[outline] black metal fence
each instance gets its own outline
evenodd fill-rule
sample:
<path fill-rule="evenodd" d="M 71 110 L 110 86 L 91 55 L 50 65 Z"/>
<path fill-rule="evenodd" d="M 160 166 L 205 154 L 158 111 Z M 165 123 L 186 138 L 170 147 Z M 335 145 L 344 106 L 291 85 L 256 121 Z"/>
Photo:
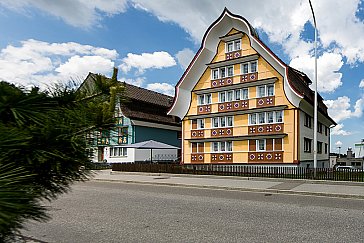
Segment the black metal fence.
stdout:
<path fill-rule="evenodd" d="M 116 163 L 112 165 L 112 171 L 137 172 L 164 173 L 179 174 L 215 175 L 228 176 L 255 177 L 283 178 L 298 179 L 332 180 L 337 181 L 347 181 L 364 182 L 364 172 L 360 170 L 342 170 L 338 171 L 331 168 L 318 168 L 315 170 L 310 168 L 298 167 L 283 167 L 261 166 L 231 165 L 187 165 L 165 164 L 149 164 L 127 163 Z"/>

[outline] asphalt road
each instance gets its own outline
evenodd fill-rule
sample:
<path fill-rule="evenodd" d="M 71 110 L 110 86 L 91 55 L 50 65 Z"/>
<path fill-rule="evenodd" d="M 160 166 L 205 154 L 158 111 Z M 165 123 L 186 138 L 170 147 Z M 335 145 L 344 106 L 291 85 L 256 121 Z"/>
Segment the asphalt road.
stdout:
<path fill-rule="evenodd" d="M 28 230 L 21 232 L 25 235 L 46 242 L 188 242 L 364 242 L 364 200 L 260 193 L 161 186 L 91 181 L 89 182 L 76 184 L 71 192 L 46 205 L 53 219 L 46 223 L 31 222 L 27 225 Z"/>

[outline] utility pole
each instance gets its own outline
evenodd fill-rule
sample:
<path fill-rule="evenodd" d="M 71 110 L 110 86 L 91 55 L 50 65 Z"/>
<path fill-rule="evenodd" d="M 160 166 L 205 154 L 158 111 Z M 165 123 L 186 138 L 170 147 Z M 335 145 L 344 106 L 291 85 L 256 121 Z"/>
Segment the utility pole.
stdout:
<path fill-rule="evenodd" d="M 317 122 L 318 118 L 317 111 L 318 106 L 317 97 L 317 28 L 315 16 L 312 5 L 311 0 L 309 0 L 309 2 L 311 10 L 313 17 L 315 30 L 314 43 L 315 66 L 315 72 L 314 70 L 315 75 L 314 86 L 314 95 L 315 93 L 314 100 L 314 152 L 314 175 L 316 178 L 317 160 Z"/>

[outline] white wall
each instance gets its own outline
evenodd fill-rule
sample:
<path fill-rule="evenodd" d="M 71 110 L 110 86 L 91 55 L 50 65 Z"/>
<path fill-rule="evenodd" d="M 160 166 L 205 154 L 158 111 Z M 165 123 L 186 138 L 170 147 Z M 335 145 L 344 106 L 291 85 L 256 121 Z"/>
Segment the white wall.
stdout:
<path fill-rule="evenodd" d="M 127 148 L 127 156 L 110 157 L 110 147 L 106 147 L 104 151 L 104 157 L 107 161 L 107 163 L 129 163 L 134 162 L 135 154 L 135 149 L 131 148 Z"/>
<path fill-rule="evenodd" d="M 364 143 L 362 144 L 355 144 L 355 158 L 363 158 L 364 156 Z"/>
<path fill-rule="evenodd" d="M 141 149 L 127 148 L 127 156 L 114 157 L 110 157 L 109 150 L 110 152 L 110 147 L 106 147 L 104 151 L 104 157 L 107 161 L 109 163 L 129 163 L 137 161 L 149 161 L 151 153 L 150 149 Z M 154 149 L 153 152 L 153 160 L 155 160 L 160 159 L 160 160 L 172 158 L 177 158 L 177 149 L 168 149 L 162 150 L 158 149 Z"/>
<path fill-rule="evenodd" d="M 310 160 L 313 161 L 313 152 L 314 148 L 313 133 L 314 128 L 313 117 L 313 112 L 300 110 L 300 115 L 299 113 L 300 121 L 299 120 L 300 128 L 300 149 L 300 156 L 299 160 L 302 161 L 306 161 Z M 317 154 L 317 160 L 329 160 L 330 145 L 329 143 L 330 133 L 330 129 L 328 129 L 327 137 L 325 134 L 325 128 L 323 127 L 322 133 L 317 133 L 317 141 L 322 142 L 322 152 L 321 154 Z M 310 139 L 312 140 L 311 145 L 311 153 L 304 152 L 304 139 L 305 137 Z M 304 126 L 305 122 L 305 112 L 312 117 L 311 122 L 312 125 L 311 128 Z M 320 115 L 318 121 L 320 122 L 327 127 L 329 127 L 329 124 L 327 123 L 322 119 L 320 119 Z M 327 154 L 325 154 L 325 143 L 329 145 L 328 146 Z M 317 166 L 320 167 L 322 166 Z"/>

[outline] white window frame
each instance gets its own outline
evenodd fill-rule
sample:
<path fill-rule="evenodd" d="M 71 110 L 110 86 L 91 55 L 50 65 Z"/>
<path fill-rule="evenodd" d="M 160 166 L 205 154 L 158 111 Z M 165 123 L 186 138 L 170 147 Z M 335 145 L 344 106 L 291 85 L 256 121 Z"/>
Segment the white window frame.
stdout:
<path fill-rule="evenodd" d="M 196 152 L 194 153 L 205 153 L 203 152 L 199 152 L 199 147 L 202 146 L 203 150 L 204 151 L 205 151 L 204 148 L 204 142 L 193 142 L 196 143 Z M 193 143 L 191 143 L 190 148 L 191 155 L 193 152 L 194 154 L 193 149 L 193 145 L 192 147 Z"/>
<path fill-rule="evenodd" d="M 245 62 L 240 64 L 240 68 L 241 74 L 247 74 L 254 73 L 258 72 L 258 60 L 253 60 L 255 61 Z M 248 68 L 247 72 L 245 72 L 244 67 L 246 64 Z M 255 70 L 252 69 L 253 63 L 255 63 Z"/>
<path fill-rule="evenodd" d="M 270 124 L 274 124 L 283 123 L 284 121 L 284 111 L 282 110 L 280 111 L 270 111 L 255 113 L 253 113 L 249 114 L 248 120 L 248 124 L 251 125 L 255 125 Z M 273 122 L 269 122 L 268 115 L 268 113 L 272 113 L 273 115 Z M 264 122 L 260 122 L 260 114 L 262 114 L 264 113 Z M 281 113 L 281 116 L 282 120 L 280 121 L 278 121 L 277 113 Z M 255 117 L 255 123 L 252 122 L 253 117 Z"/>
<path fill-rule="evenodd" d="M 266 85 L 261 85 L 256 87 L 256 94 L 257 98 L 267 97 L 270 96 L 274 96 L 275 94 L 275 85 L 273 84 L 268 84 Z M 273 94 L 269 94 L 268 92 L 268 88 L 270 87 L 273 87 Z M 264 88 L 264 95 L 261 96 L 259 90 L 260 88 Z"/>
<path fill-rule="evenodd" d="M 212 117 L 211 120 L 211 124 L 212 128 L 219 128 L 233 127 L 234 125 L 234 116 L 224 116 L 222 117 Z M 232 121 L 232 125 L 230 127 L 228 124 L 229 117 L 230 117 Z M 218 125 L 217 127 L 215 126 L 215 122 L 213 121 L 217 120 L 218 121 Z M 224 122 L 225 126 L 222 126 L 222 120 L 224 120 Z"/>
<path fill-rule="evenodd" d="M 256 125 L 257 123 L 257 113 L 251 113 L 253 114 L 249 114 L 248 120 L 248 124 L 251 125 Z M 254 122 L 252 121 L 254 120 Z M 254 119 L 253 118 L 254 116 Z"/>
<path fill-rule="evenodd" d="M 208 94 L 203 94 L 197 95 L 197 105 L 207 105 L 212 103 L 212 94 L 210 93 Z M 201 103 L 200 98 L 201 97 L 203 97 L 203 103 Z M 207 98 L 210 97 L 210 99 Z"/>
<path fill-rule="evenodd" d="M 212 153 L 221 153 L 232 152 L 233 150 L 233 141 L 216 141 L 211 143 L 211 149 Z M 214 146 L 217 145 L 217 147 Z M 214 149 L 218 148 L 217 149 L 217 150 Z"/>
<path fill-rule="evenodd" d="M 234 39 L 236 40 L 229 41 L 225 43 L 225 53 L 228 53 L 233 52 L 239 50 L 241 50 L 241 39 Z M 231 43 L 232 45 L 232 50 L 229 50 L 228 47 Z M 238 46 L 236 45 L 239 44 Z"/>
<path fill-rule="evenodd" d="M 266 151 L 266 139 L 257 139 L 256 142 L 256 151 Z M 263 144 L 264 148 L 262 149 L 260 149 L 260 145 L 259 147 L 261 141 L 263 141 Z"/>
<path fill-rule="evenodd" d="M 220 79 L 232 77 L 234 76 L 234 66 L 232 65 L 233 66 L 228 66 L 216 68 L 211 70 L 211 80 L 215 80 Z M 232 68 L 233 71 L 232 75 L 229 75 L 228 69 L 231 68 Z M 225 75 L 224 77 L 222 74 L 223 72 Z M 215 74 L 217 71 L 217 77 Z"/>
<path fill-rule="evenodd" d="M 197 119 L 197 129 L 204 129 L 205 127 L 204 119 Z"/>
<path fill-rule="evenodd" d="M 218 92 L 218 103 L 232 102 L 233 101 L 248 100 L 249 98 L 249 89 L 247 88 L 241 88 L 243 89 L 239 89 L 224 91 Z M 230 101 L 228 98 L 230 92 L 232 92 L 232 98 Z M 240 97 L 237 98 L 236 95 L 236 91 L 239 91 Z M 224 100 L 222 100 L 222 96 L 224 96 Z M 245 96 L 246 93 L 246 98 Z"/>
<path fill-rule="evenodd" d="M 127 148 L 125 147 L 110 147 L 109 152 L 110 152 L 109 156 L 112 157 L 125 157 L 129 156 L 127 154 Z"/>

